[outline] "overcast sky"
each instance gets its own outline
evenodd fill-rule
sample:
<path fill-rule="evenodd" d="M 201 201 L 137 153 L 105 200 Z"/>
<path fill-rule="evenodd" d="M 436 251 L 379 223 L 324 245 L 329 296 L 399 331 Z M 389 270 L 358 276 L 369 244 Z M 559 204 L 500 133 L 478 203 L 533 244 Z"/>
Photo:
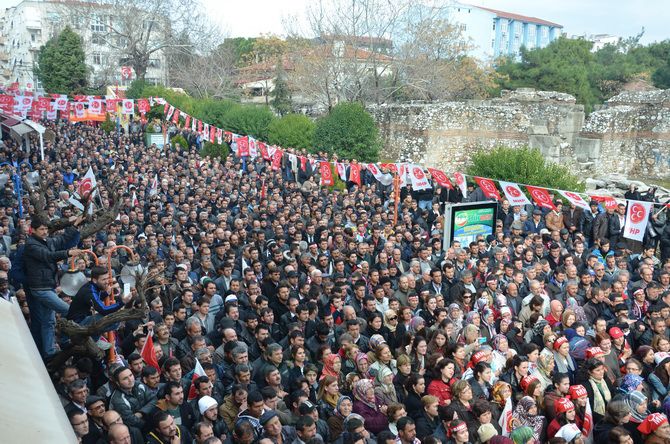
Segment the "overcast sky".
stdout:
<path fill-rule="evenodd" d="M 469 3 L 520 14 L 537 17 L 562 24 L 567 35 L 596 34 L 611 34 L 623 37 L 635 35 L 644 27 L 646 31 L 642 42 L 646 43 L 670 38 L 668 23 L 670 19 L 670 1 L 665 0 L 480 0 L 462 0 L 463 3 Z M 283 19 L 290 17 L 299 17 L 303 15 L 307 4 L 315 0 L 243 0 L 239 1 L 201 0 L 208 12 L 208 16 L 217 22 L 226 36 L 256 36 L 269 33 L 283 35 Z M 0 7 L 4 8 L 18 4 L 19 0 L 0 0 Z"/>

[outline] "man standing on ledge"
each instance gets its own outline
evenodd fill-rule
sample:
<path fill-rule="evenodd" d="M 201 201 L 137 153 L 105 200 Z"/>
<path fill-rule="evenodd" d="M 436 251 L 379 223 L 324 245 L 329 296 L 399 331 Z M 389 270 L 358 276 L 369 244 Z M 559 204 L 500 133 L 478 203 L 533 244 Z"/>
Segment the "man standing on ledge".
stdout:
<path fill-rule="evenodd" d="M 76 227 L 84 220 L 81 216 L 76 218 L 72 226 L 66 228 L 64 234 L 56 237 L 49 237 L 48 221 L 39 216 L 33 215 L 31 222 L 32 235 L 27 239 L 24 254 L 24 263 L 26 279 L 27 298 L 29 306 L 31 319 L 30 326 L 31 333 L 43 358 L 49 360 L 55 353 L 55 311 L 64 316 L 68 313 L 69 305 L 59 298 L 55 290 L 57 286 L 57 263 L 82 254 L 82 250 L 70 247 L 75 246 L 79 239 L 79 233 Z"/>

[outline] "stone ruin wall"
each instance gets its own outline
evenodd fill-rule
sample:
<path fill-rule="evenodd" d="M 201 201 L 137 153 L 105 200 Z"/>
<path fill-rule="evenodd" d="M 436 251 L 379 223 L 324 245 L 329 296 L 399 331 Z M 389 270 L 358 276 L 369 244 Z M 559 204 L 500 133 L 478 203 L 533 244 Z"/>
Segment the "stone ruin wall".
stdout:
<path fill-rule="evenodd" d="M 567 165 L 576 173 L 591 176 L 619 174 L 644 178 L 667 179 L 670 175 L 670 91 L 625 92 L 609 100 L 602 109 L 585 116 L 583 106 L 575 103 L 575 98 L 567 94 L 521 89 L 513 92 L 505 91 L 500 98 L 482 101 L 380 105 L 369 107 L 379 126 L 385 144 L 380 158 L 384 160 L 409 161 L 440 168 L 450 172 L 463 169 L 468 163 L 473 153 L 479 150 L 489 150 L 497 146 L 520 147 L 526 145 L 540 149 L 547 159 Z"/>

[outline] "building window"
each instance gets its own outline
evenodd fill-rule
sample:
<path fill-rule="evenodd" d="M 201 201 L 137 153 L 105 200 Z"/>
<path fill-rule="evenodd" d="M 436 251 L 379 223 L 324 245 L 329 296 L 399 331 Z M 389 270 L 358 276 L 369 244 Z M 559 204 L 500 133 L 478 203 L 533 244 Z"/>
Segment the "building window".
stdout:
<path fill-rule="evenodd" d="M 504 20 L 503 22 L 502 20 L 502 32 L 505 33 L 507 32 L 508 28 L 508 21 Z"/>
<path fill-rule="evenodd" d="M 102 54 L 100 53 L 94 52 L 96 53 L 92 53 L 92 58 L 94 66 L 95 65 L 102 65 Z"/>
<path fill-rule="evenodd" d="M 496 29 L 496 22 L 494 19 L 492 26 L 492 30 L 495 31 Z"/>
<path fill-rule="evenodd" d="M 106 41 L 104 35 L 100 33 L 93 33 L 92 37 L 91 38 L 91 43 L 97 45 L 105 45 Z"/>
<path fill-rule="evenodd" d="M 153 68 L 160 68 L 161 62 L 160 64 L 160 59 L 150 59 L 148 63 L 148 67 Z"/>
<path fill-rule="evenodd" d="M 495 39 L 492 39 L 491 44 L 491 48 L 494 48 L 495 44 Z"/>
<path fill-rule="evenodd" d="M 459 30 L 463 32 L 465 32 L 467 30 L 467 26 L 468 25 L 460 23 L 462 24 L 459 24 Z"/>
<path fill-rule="evenodd" d="M 105 21 L 104 16 L 94 15 L 93 15 L 91 19 L 91 31 L 94 32 L 105 32 L 106 30 Z"/>

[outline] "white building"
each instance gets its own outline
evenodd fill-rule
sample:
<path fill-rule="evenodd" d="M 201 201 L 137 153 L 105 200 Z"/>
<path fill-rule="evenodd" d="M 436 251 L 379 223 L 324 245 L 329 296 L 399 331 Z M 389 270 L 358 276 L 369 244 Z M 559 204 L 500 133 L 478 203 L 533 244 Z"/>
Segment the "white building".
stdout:
<path fill-rule="evenodd" d="M 608 45 L 617 45 L 621 41 L 621 37 L 613 35 L 607 34 L 593 34 L 589 35 L 574 36 L 576 38 L 583 38 L 594 43 L 591 52 L 595 52 L 603 48 Z"/>
<path fill-rule="evenodd" d="M 107 26 L 114 20 L 112 10 L 95 4 L 75 1 L 32 1 L 26 0 L 1 12 L 0 23 L 0 83 L 7 84 L 18 82 L 19 88 L 27 90 L 40 89 L 40 84 L 33 72 L 39 50 L 50 38 L 56 35 L 68 25 L 83 38 L 86 62 L 90 69 L 90 81 L 92 85 L 102 85 L 117 82 L 122 83 L 121 66 L 128 65 L 119 54 L 105 40 L 111 37 Z M 158 51 L 152 56 L 146 75 L 147 82 L 158 84 L 166 83 L 166 66 L 164 52 Z"/>
<path fill-rule="evenodd" d="M 450 22 L 459 26 L 463 39 L 473 47 L 469 54 L 485 62 L 500 57 L 519 57 L 521 47 L 532 49 L 545 47 L 561 35 L 563 26 L 543 19 L 457 2 L 453 2 L 444 8 L 444 14 Z"/>

